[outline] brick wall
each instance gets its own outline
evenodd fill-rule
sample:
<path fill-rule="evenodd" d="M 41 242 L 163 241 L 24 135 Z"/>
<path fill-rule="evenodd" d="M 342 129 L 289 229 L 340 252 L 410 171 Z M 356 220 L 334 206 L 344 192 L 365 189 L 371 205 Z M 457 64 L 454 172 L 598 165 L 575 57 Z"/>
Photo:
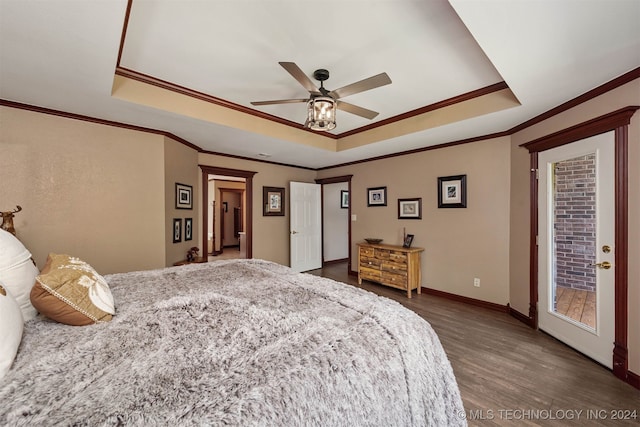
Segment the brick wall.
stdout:
<path fill-rule="evenodd" d="M 595 263 L 596 257 L 596 212 L 595 198 L 596 194 L 595 165 L 595 154 L 555 163 L 555 235 L 554 239 L 556 255 L 556 285 L 582 290 L 595 291 L 596 280 L 594 267 L 588 265 Z"/>

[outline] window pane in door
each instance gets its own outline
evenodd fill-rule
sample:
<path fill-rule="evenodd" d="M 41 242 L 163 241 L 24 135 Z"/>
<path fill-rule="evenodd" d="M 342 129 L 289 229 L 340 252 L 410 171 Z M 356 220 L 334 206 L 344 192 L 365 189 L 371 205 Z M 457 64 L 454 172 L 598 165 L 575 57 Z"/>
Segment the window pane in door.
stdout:
<path fill-rule="evenodd" d="M 596 274 L 594 266 L 596 258 L 596 158 L 594 153 L 558 162 L 553 165 L 553 277 L 553 312 L 567 317 L 592 329 L 596 329 Z"/>

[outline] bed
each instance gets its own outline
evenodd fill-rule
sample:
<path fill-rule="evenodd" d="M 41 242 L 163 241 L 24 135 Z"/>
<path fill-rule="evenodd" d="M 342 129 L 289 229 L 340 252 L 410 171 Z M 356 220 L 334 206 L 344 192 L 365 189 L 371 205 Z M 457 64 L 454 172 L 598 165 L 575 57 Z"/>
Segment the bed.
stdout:
<path fill-rule="evenodd" d="M 248 426 L 466 426 L 460 394 L 450 364 L 434 331 L 424 319 L 397 303 L 358 288 L 308 274 L 301 274 L 283 266 L 263 260 L 231 260 L 104 276 L 117 306 L 112 321 L 85 326 L 67 326 L 40 315 L 24 323 L 24 333 L 13 364 L 0 383 L 0 425 L 219 425 Z"/>

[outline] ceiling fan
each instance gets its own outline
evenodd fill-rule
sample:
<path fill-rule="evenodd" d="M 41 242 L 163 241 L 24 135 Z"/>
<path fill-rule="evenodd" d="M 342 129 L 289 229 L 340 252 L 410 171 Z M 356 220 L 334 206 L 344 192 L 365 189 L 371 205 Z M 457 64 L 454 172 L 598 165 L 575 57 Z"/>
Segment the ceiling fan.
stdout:
<path fill-rule="evenodd" d="M 317 69 L 313 75 L 316 80 L 320 81 L 320 88 L 316 87 L 315 83 L 293 62 L 278 62 L 281 66 L 295 78 L 310 94 L 310 98 L 298 99 L 291 99 L 251 102 L 253 106 L 294 103 L 307 103 L 308 115 L 305 126 L 313 130 L 318 130 L 322 131 L 334 129 L 336 125 L 335 120 L 335 108 L 372 120 L 380 113 L 339 100 L 344 97 L 369 90 L 392 83 L 391 79 L 385 72 L 331 91 L 324 88 L 323 84 L 329 77 L 329 71 L 325 69 Z"/>

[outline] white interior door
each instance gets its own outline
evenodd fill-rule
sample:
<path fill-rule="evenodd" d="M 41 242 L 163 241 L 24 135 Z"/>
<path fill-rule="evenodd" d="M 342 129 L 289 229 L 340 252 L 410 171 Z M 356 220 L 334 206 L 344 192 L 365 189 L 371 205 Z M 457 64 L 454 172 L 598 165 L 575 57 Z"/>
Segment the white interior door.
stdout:
<path fill-rule="evenodd" d="M 539 202 L 538 248 L 539 262 L 539 328 L 606 366 L 612 369 L 615 312 L 614 287 L 615 268 L 614 261 L 615 202 L 614 197 L 614 132 L 609 132 L 539 153 Z"/>
<path fill-rule="evenodd" d="M 322 268 L 321 238 L 322 229 L 321 224 L 321 184 L 290 182 L 290 267 L 299 272 Z"/>

